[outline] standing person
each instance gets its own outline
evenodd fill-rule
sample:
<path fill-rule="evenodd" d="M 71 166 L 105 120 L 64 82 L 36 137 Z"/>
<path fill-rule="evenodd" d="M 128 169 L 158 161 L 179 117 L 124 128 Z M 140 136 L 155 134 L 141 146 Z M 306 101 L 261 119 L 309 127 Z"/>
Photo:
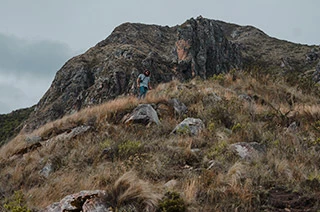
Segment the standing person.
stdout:
<path fill-rule="evenodd" d="M 139 75 L 137 79 L 137 86 L 139 89 L 139 93 L 138 98 L 141 99 L 145 98 L 147 91 L 152 89 L 150 85 L 150 72 L 149 70 L 145 70 L 144 73 Z"/>

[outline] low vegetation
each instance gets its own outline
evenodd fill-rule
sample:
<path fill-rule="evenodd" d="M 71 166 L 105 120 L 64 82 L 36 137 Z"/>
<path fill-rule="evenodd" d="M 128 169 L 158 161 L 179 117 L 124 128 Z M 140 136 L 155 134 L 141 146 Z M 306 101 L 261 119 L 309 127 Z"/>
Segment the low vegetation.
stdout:
<path fill-rule="evenodd" d="M 1 209 L 6 210 L 7 198 L 19 191 L 24 196 L 26 209 L 36 211 L 62 199 L 66 195 L 85 190 L 101 189 L 114 192 L 109 200 L 113 209 L 128 208 L 139 210 L 178 211 L 316 211 L 320 208 L 320 127 L 319 86 L 308 87 L 308 94 L 302 87 L 289 85 L 284 77 L 275 79 L 267 75 L 260 75 L 256 72 L 234 72 L 230 74 L 216 76 L 204 81 L 196 78 L 186 84 L 175 81 L 160 85 L 154 90 L 150 92 L 144 102 L 152 104 L 158 111 L 161 124 L 148 126 L 122 123 L 123 117 L 141 103 L 134 97 L 122 97 L 98 106 L 91 107 L 43 126 L 30 134 L 21 134 L 0 149 L 0 187 Z M 255 142 L 264 147 L 264 151 L 257 157 L 252 159 L 243 159 L 230 150 L 230 145 L 239 142 Z M 193 136 L 188 133 L 170 134 L 176 125 L 187 117 L 199 118 L 204 122 L 205 128 L 199 135 Z M 68 140 L 60 139 L 47 141 L 80 125 L 89 125 L 93 129 L 82 135 Z M 166 107 L 166 101 L 176 97 L 188 107 L 188 114 L 181 115 L 173 113 Z M 41 146 L 22 154 L 16 154 L 28 145 L 25 138 L 39 135 L 44 140 Z M 128 172 L 135 173 L 135 182 L 140 182 L 139 186 L 130 188 L 131 184 L 119 185 L 120 180 L 133 181 L 124 174 Z M 48 176 L 43 176 L 41 171 L 47 164 L 51 164 L 52 170 Z M 131 195 L 131 201 L 122 201 L 126 190 L 135 191 Z M 170 181 L 175 183 L 168 185 Z"/>
<path fill-rule="evenodd" d="M 34 107 L 23 109 L 22 109 L 14 111 L 8 114 L 4 114 L 0 115 L 0 146 L 1 146 L 9 140 L 11 139 L 18 134 L 22 127 L 23 121 L 25 121 L 29 116 L 32 111 L 33 111 Z"/>

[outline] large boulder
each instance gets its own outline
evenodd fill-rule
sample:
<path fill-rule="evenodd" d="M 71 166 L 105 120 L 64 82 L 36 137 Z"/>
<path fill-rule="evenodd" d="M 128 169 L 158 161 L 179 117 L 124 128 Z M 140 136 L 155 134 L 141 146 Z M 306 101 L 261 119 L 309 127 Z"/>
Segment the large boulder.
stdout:
<path fill-rule="evenodd" d="M 160 122 L 157 113 L 153 107 L 149 104 L 140 104 L 139 106 L 135 108 L 131 114 L 127 117 L 126 116 L 124 121 L 126 124 L 130 124 L 135 123 L 147 125 L 153 123 L 160 124 Z"/>

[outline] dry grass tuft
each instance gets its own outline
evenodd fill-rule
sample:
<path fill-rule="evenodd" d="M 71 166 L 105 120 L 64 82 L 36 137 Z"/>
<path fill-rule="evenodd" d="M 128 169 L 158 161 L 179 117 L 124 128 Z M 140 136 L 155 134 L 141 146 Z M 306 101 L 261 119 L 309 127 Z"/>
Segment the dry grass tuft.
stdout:
<path fill-rule="evenodd" d="M 151 212 L 156 211 L 158 203 L 161 198 L 161 196 L 154 191 L 151 185 L 141 180 L 132 172 L 127 172 L 121 177 L 116 181 L 111 191 L 111 197 L 110 202 L 116 210 L 122 210 L 125 208 L 129 208 L 133 211 L 142 211 Z"/>
<path fill-rule="evenodd" d="M 196 201 L 197 195 L 199 191 L 199 179 L 195 178 L 195 179 L 188 180 L 184 186 L 184 197 L 187 203 L 195 203 Z"/>

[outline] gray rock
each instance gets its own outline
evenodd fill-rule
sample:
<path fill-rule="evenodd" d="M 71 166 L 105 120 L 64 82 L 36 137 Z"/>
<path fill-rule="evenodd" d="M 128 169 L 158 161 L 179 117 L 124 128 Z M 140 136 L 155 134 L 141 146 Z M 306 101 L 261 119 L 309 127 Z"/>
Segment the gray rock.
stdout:
<path fill-rule="evenodd" d="M 43 140 L 42 139 L 40 136 L 27 136 L 25 139 L 25 140 L 28 144 L 32 144 L 37 143 Z"/>
<path fill-rule="evenodd" d="M 191 118 L 185 118 L 181 123 L 176 126 L 172 132 L 172 133 L 177 134 L 187 134 L 196 135 L 205 127 L 203 122 L 201 119 Z"/>
<path fill-rule="evenodd" d="M 237 97 L 240 99 L 248 102 L 252 102 L 253 100 L 249 95 L 245 94 L 241 94 Z"/>
<path fill-rule="evenodd" d="M 137 123 L 147 125 L 151 123 L 161 124 L 160 123 L 157 113 L 153 107 L 149 104 L 140 104 L 139 106 L 135 108 L 131 114 L 127 117 L 126 117 L 124 121 L 126 124 Z"/>
<path fill-rule="evenodd" d="M 81 125 L 83 126 L 80 126 L 76 127 L 69 131 L 67 131 L 54 137 L 50 138 L 50 139 L 45 141 L 45 145 L 49 145 L 48 144 L 53 142 L 65 140 L 69 140 L 75 138 L 75 137 L 83 134 L 90 130 L 93 127 L 89 126 Z"/>
<path fill-rule="evenodd" d="M 265 147 L 262 145 L 256 142 L 252 142 L 248 143 L 244 142 L 238 142 L 240 143 L 231 144 L 230 146 L 230 150 L 234 152 L 243 159 L 250 159 L 248 160 L 254 159 L 258 157 L 263 153 L 265 152 Z"/>
<path fill-rule="evenodd" d="M 191 149 L 191 152 L 194 153 L 200 153 L 201 151 L 201 149 L 195 148 L 196 149 Z"/>
<path fill-rule="evenodd" d="M 105 201 L 101 198 L 95 198 L 91 199 L 87 199 L 82 208 L 83 208 L 83 212 L 113 212 L 113 210 L 109 207 L 108 209 L 108 206 Z"/>
<path fill-rule="evenodd" d="M 164 184 L 164 187 L 168 189 L 172 189 L 177 186 L 178 182 L 177 180 L 173 179 L 169 181 Z"/>
<path fill-rule="evenodd" d="M 78 193 L 70 195 L 68 195 L 65 197 L 59 202 L 54 203 L 48 206 L 43 210 L 40 212 L 53 212 L 72 211 L 78 211 L 95 212 L 99 211 L 104 212 L 108 212 L 107 208 L 108 208 L 102 200 L 98 200 L 101 198 L 105 195 L 105 191 L 99 190 L 96 190 L 92 191 L 82 191 Z M 96 203 L 90 203 L 90 200 L 92 200 Z M 99 207 L 102 210 L 98 210 Z M 82 207 L 85 206 L 84 208 Z"/>
<path fill-rule="evenodd" d="M 51 161 L 48 161 L 44 167 L 40 170 L 39 174 L 47 178 L 54 170 L 54 167 Z"/>
<path fill-rule="evenodd" d="M 286 131 L 287 132 L 293 133 L 297 132 L 298 128 L 298 126 L 297 122 L 292 122 L 288 127 Z"/>
<path fill-rule="evenodd" d="M 312 50 L 306 54 L 306 61 L 309 63 L 313 62 L 317 60 L 318 60 L 319 56 L 319 54 L 316 49 L 312 48 L 314 49 L 310 49 Z"/>
<path fill-rule="evenodd" d="M 169 103 L 173 105 L 174 110 L 178 115 L 182 115 L 187 113 L 188 111 L 188 109 L 185 104 L 179 101 L 178 99 L 174 98 L 170 100 L 169 99 Z"/>
<path fill-rule="evenodd" d="M 39 212 L 60 212 L 62 211 L 61 207 L 60 202 L 56 202 L 48 206 L 44 209 Z"/>
<path fill-rule="evenodd" d="M 320 62 L 319 62 L 316 67 L 316 69 L 314 73 L 313 74 L 313 81 L 317 83 L 320 83 Z"/>
<path fill-rule="evenodd" d="M 241 66 L 240 52 L 235 45 L 229 42 L 226 38 L 219 24 L 216 22 L 203 18 L 199 17 L 196 19 L 191 19 L 189 20 L 178 28 L 178 40 L 176 43 L 177 47 L 178 59 L 179 64 L 178 68 L 185 77 L 198 76 L 205 79 L 216 74 L 225 73 L 229 70 Z"/>
<path fill-rule="evenodd" d="M 212 91 L 211 91 L 204 97 L 203 101 L 205 105 L 210 104 L 214 104 L 219 102 L 222 101 L 222 98 L 214 92 Z"/>

